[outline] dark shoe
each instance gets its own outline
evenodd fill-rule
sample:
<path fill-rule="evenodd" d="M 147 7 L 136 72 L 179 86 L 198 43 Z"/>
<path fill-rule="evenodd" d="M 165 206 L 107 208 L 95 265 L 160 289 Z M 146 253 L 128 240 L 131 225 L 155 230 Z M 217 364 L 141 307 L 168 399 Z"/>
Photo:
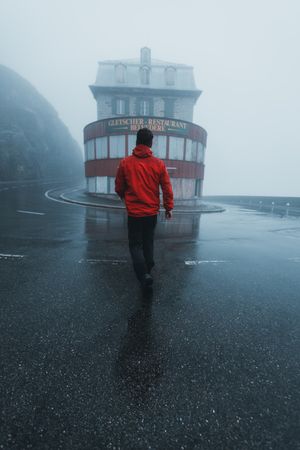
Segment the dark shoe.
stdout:
<path fill-rule="evenodd" d="M 142 278 L 141 284 L 142 282 L 142 287 L 144 288 L 152 286 L 153 282 L 153 280 L 152 276 L 148 273 L 146 273 Z"/>

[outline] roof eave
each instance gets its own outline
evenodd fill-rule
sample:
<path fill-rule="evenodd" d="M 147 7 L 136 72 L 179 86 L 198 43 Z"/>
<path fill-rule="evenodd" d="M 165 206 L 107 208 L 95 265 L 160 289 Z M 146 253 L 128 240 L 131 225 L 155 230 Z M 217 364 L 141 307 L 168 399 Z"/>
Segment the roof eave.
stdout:
<path fill-rule="evenodd" d="M 185 96 L 190 97 L 194 97 L 196 101 L 202 93 L 202 91 L 197 89 L 191 90 L 178 89 L 162 88 L 141 87 L 119 86 L 108 86 L 90 85 L 89 87 L 92 92 L 95 99 L 98 93 L 102 93 L 123 94 L 131 95 L 135 94 L 140 95 L 147 95 L 147 94 L 159 96 L 178 96 L 182 97 Z"/>

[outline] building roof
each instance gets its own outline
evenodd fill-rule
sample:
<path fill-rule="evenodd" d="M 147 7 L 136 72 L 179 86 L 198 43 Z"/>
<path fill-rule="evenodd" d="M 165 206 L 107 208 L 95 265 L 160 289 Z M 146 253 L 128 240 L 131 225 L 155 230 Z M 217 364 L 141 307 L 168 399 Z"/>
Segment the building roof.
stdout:
<path fill-rule="evenodd" d="M 136 58 L 131 58 L 131 59 L 111 60 L 106 60 L 97 62 L 100 64 L 116 64 L 121 63 L 131 65 L 136 65 L 140 66 L 141 64 L 140 59 Z M 184 67 L 192 69 L 192 66 L 191 66 L 184 64 L 165 61 L 157 59 L 151 59 L 151 66 L 159 66 L 170 67 L 168 66 L 177 67 Z"/>
<path fill-rule="evenodd" d="M 187 65 L 152 59 L 150 49 L 145 48 L 141 50 L 141 59 L 135 59 L 109 60 L 99 62 L 97 75 L 95 83 L 91 87 L 137 88 L 150 89 L 189 91 L 195 91 L 199 93 L 196 86 L 193 73 L 193 67 Z M 149 79 L 146 84 L 141 71 L 149 71 Z M 143 53 L 144 49 L 148 52 L 145 59 Z M 120 76 L 120 71 L 124 74 Z"/>

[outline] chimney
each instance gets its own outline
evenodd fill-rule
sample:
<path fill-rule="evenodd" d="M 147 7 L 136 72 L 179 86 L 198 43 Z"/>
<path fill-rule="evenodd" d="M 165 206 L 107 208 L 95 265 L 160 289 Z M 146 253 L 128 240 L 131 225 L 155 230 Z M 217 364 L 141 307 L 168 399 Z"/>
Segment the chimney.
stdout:
<path fill-rule="evenodd" d="M 143 66 L 145 65 L 150 66 L 151 64 L 151 49 L 147 47 L 142 47 L 140 51 L 140 65 Z"/>

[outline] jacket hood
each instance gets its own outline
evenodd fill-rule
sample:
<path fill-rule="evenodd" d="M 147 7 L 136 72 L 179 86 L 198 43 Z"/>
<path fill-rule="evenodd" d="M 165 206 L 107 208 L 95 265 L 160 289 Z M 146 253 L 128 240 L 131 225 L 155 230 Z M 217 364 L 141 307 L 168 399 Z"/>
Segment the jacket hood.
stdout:
<path fill-rule="evenodd" d="M 138 144 L 133 150 L 132 154 L 137 157 L 140 158 L 144 158 L 152 156 L 153 153 L 150 147 L 147 146 L 142 144 Z"/>

